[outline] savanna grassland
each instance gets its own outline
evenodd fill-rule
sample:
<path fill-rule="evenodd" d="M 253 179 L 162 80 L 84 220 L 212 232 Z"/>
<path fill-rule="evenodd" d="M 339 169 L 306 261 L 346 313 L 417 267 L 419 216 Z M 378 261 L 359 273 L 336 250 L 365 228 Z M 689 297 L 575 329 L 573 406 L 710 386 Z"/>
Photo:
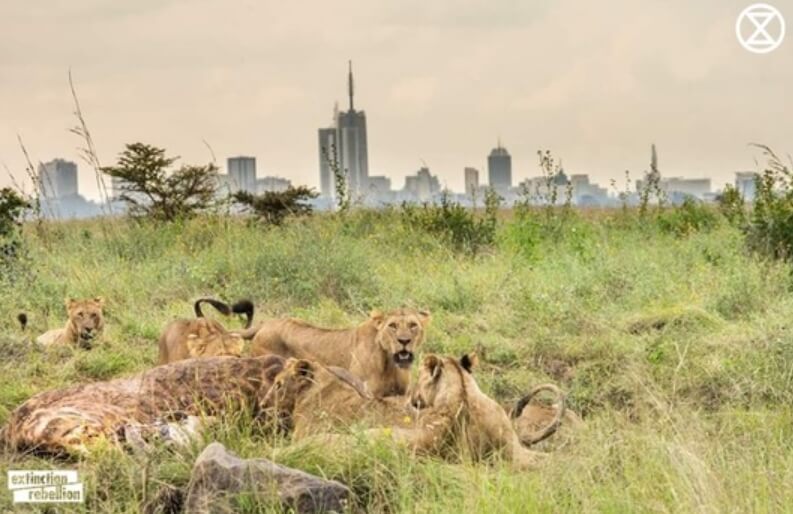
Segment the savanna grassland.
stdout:
<path fill-rule="evenodd" d="M 427 307 L 434 314 L 423 351 L 457 355 L 476 349 L 483 361 L 475 376 L 483 389 L 508 408 L 535 383 L 553 381 L 569 393 L 569 406 L 584 417 L 586 427 L 574 433 L 564 429 L 539 448 L 553 455 L 540 471 L 517 473 L 498 460 L 473 463 L 462 454 L 458 462 L 414 457 L 399 449 L 361 441 L 354 451 L 337 452 L 259 433 L 243 417 L 213 428 L 207 436 L 245 457 L 260 456 L 342 482 L 353 488 L 357 508 L 370 512 L 793 512 L 793 296 L 790 265 L 748 252 L 742 232 L 714 210 L 704 223 L 689 224 L 674 212 L 641 218 L 636 210 L 571 213 L 563 217 L 500 215 L 493 240 L 471 251 L 416 223 L 399 211 L 353 211 L 344 216 L 316 215 L 269 228 L 237 217 L 202 216 L 188 221 L 158 224 L 125 220 L 27 223 L 23 228 L 25 257 L 4 271 L 0 287 L 0 423 L 21 402 L 41 390 L 136 373 L 156 364 L 158 332 L 174 317 L 192 317 L 192 301 L 201 296 L 254 299 L 258 319 L 291 314 L 327 326 L 350 326 L 361 322 L 372 308 Z M 0 469 L 78 469 L 86 485 L 87 503 L 72 509 L 82 512 L 138 512 L 163 484 L 185 485 L 201 443 L 179 451 L 161 448 L 145 458 L 108 447 L 73 463 L 7 454 L 0 456 Z M 107 298 L 105 342 L 92 350 L 42 349 L 32 345 L 30 336 L 65 323 L 64 298 L 100 296 Z M 244 498 L 239 507 L 246 512 L 268 511 L 269 507 Z M 22 334 L 14 318 L 21 311 L 30 316 L 29 332 Z M 2 489 L 0 512 L 14 509 L 9 493 Z"/>

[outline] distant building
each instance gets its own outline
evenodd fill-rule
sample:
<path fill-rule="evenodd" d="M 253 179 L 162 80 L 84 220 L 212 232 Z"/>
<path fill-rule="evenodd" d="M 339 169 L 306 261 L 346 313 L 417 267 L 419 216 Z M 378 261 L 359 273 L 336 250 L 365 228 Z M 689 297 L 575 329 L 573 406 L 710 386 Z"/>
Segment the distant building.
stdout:
<path fill-rule="evenodd" d="M 605 205 L 608 201 L 608 190 L 596 184 L 591 183 L 587 174 L 574 174 L 569 176 L 569 182 L 572 189 L 572 200 L 574 204 L 584 206 L 592 206 Z"/>
<path fill-rule="evenodd" d="M 411 176 L 407 176 L 404 189 L 405 194 L 412 200 L 422 202 L 428 202 L 432 200 L 434 195 L 440 193 L 440 185 L 437 177 L 432 175 L 427 167 L 421 167 L 415 175 Z"/>
<path fill-rule="evenodd" d="M 684 196 L 690 196 L 702 200 L 705 196 L 711 192 L 711 180 L 707 178 L 689 179 L 680 177 L 662 178 L 660 186 L 668 195 Z"/>
<path fill-rule="evenodd" d="M 334 112 L 334 127 L 319 130 L 320 170 L 320 182 L 323 195 L 329 196 L 333 195 L 333 179 L 330 167 L 324 155 L 324 149 L 330 150 L 333 145 L 337 151 L 339 169 L 347 175 L 349 192 L 354 196 L 361 196 L 366 194 L 369 175 L 368 162 L 368 151 L 366 117 L 364 111 L 356 111 L 354 107 L 354 86 L 351 62 L 348 74 L 348 86 L 349 110 L 341 112 Z"/>
<path fill-rule="evenodd" d="M 673 203 L 677 203 L 686 197 L 692 197 L 703 201 L 711 192 L 711 180 L 708 178 L 665 177 L 667 178 L 659 178 L 658 187 Z M 636 192 L 640 193 L 645 189 L 646 180 L 636 180 Z"/>
<path fill-rule="evenodd" d="M 736 172 L 735 187 L 737 190 L 743 197 L 747 201 L 753 201 L 756 195 L 756 181 L 759 176 L 756 172 Z"/>
<path fill-rule="evenodd" d="M 256 183 L 256 194 L 262 194 L 269 191 L 274 192 L 280 192 L 286 190 L 293 185 L 290 180 L 284 178 L 268 176 L 257 180 Z"/>
<path fill-rule="evenodd" d="M 77 164 L 73 162 L 60 159 L 56 159 L 40 165 L 38 172 L 38 185 L 40 195 L 45 198 L 58 199 L 78 194 L 78 181 Z"/>
<path fill-rule="evenodd" d="M 244 191 L 252 193 L 256 193 L 257 188 L 256 179 L 256 161 L 255 157 L 238 156 L 227 159 L 227 171 L 232 191 Z"/>
<path fill-rule="evenodd" d="M 511 157 L 507 150 L 501 146 L 500 141 L 498 146 L 491 151 L 488 157 L 488 173 L 489 185 L 499 193 L 508 191 L 512 185 L 512 174 Z"/>
<path fill-rule="evenodd" d="M 470 167 L 465 167 L 464 172 L 465 192 L 466 196 L 473 197 L 477 194 L 479 187 L 479 172 L 476 168 Z"/>
<path fill-rule="evenodd" d="M 368 179 L 367 191 L 366 196 L 372 196 L 376 199 L 381 199 L 388 196 L 391 191 L 391 179 L 384 176 L 370 176 Z"/>
<path fill-rule="evenodd" d="M 318 129 L 319 143 L 320 181 L 320 192 L 323 197 L 332 198 L 335 196 L 335 179 L 331 163 L 334 157 L 334 153 L 338 153 L 337 136 L 337 130 L 334 126 L 329 128 L 322 128 Z M 336 114 L 334 114 L 334 123 L 336 118 Z M 337 154 L 335 159 L 339 160 Z"/>

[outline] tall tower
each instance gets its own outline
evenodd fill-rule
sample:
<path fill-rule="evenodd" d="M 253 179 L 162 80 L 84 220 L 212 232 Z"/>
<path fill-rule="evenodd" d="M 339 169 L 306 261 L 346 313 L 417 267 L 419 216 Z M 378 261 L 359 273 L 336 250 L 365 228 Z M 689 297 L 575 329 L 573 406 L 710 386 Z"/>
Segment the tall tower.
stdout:
<path fill-rule="evenodd" d="M 231 185 L 233 191 L 244 191 L 255 194 L 256 192 L 256 161 L 255 157 L 238 156 L 227 159 L 227 169 Z"/>
<path fill-rule="evenodd" d="M 499 192 L 506 192 L 512 185 L 512 180 L 511 157 L 507 150 L 502 146 L 499 139 L 497 147 L 492 150 L 488 157 L 488 172 L 489 186 Z"/>
<path fill-rule="evenodd" d="M 333 127 L 326 129 L 319 129 L 320 161 L 320 179 L 323 195 L 332 196 L 332 175 L 323 151 L 325 147 L 330 154 L 330 143 L 333 142 L 338 157 L 338 165 L 348 178 L 348 185 L 351 195 L 360 196 L 366 192 L 369 174 L 368 167 L 368 153 L 366 119 L 364 111 L 356 111 L 354 105 L 354 81 L 351 60 L 348 69 L 348 92 L 349 110 L 335 113 Z"/>
<path fill-rule="evenodd" d="M 38 189 L 42 197 L 52 199 L 58 199 L 78 194 L 78 182 L 77 165 L 73 162 L 60 159 L 55 159 L 51 161 L 40 165 L 38 172 Z"/>

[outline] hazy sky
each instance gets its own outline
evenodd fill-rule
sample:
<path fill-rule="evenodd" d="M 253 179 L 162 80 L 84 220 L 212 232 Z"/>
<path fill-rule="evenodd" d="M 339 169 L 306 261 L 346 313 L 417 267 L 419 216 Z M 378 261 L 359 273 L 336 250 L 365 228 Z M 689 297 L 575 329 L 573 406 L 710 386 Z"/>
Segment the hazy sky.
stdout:
<path fill-rule="evenodd" d="M 203 139 L 211 145 L 221 165 L 229 155 L 256 155 L 260 176 L 273 174 L 318 187 L 317 127 L 329 125 L 335 100 L 346 106 L 346 63 L 353 59 L 356 79 L 356 106 L 368 114 L 370 174 L 388 174 L 396 188 L 425 161 L 452 189 L 462 190 L 464 166 L 474 166 L 486 173 L 486 156 L 499 137 L 513 156 L 513 180 L 538 174 L 536 149 L 552 149 L 570 173 L 588 173 L 603 184 L 630 169 L 635 179 L 647 166 L 652 141 L 657 144 L 662 175 L 711 176 L 719 187 L 738 169 L 754 169 L 758 153 L 746 144 L 763 141 L 782 153 L 793 152 L 793 0 L 771 1 L 788 20 L 788 39 L 770 55 L 750 55 L 735 39 L 735 18 L 751 1 L 715 0 L 636 1 L 464 0 L 338 0 L 321 2 L 253 0 L 1 0 L 0 7 L 0 163 L 18 177 L 24 176 L 24 160 L 16 138 L 21 134 L 35 162 L 60 157 L 76 160 L 79 139 L 67 130 L 75 124 L 67 76 L 70 67 L 103 164 L 111 164 L 126 142 L 142 141 L 160 146 L 194 164 L 212 159 Z M 94 177 L 81 162 L 80 187 L 93 196 Z M 11 182 L 6 171 L 0 167 L 0 186 Z"/>

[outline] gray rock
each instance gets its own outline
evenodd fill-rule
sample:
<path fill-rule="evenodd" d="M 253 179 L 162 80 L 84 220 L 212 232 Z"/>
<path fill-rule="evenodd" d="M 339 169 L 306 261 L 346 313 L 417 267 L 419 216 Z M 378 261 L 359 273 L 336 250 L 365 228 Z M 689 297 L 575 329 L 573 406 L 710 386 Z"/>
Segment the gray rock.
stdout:
<path fill-rule="evenodd" d="M 300 471 L 275 464 L 265 459 L 242 459 L 231 453 L 221 443 L 213 442 L 204 449 L 195 462 L 185 498 L 184 510 L 188 513 L 207 513 L 230 512 L 234 511 L 233 497 L 244 497 L 245 501 L 274 505 L 281 505 L 298 513 L 333 512 L 342 512 L 346 510 L 351 491 L 344 485 L 338 482 L 324 479 Z"/>

